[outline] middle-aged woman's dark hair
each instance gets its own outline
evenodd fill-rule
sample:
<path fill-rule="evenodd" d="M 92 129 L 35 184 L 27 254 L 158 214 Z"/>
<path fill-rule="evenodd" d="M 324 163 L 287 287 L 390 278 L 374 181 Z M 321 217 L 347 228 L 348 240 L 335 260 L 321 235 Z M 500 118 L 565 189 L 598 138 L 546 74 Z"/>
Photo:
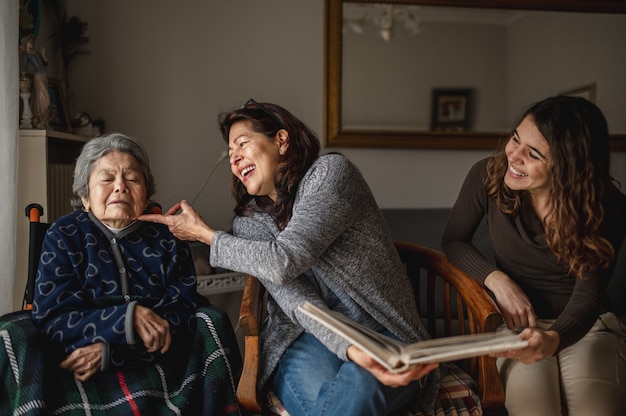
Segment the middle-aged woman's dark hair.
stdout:
<path fill-rule="evenodd" d="M 285 154 L 281 156 L 275 175 L 275 184 L 277 192 L 276 201 L 272 201 L 268 196 L 253 196 L 248 193 L 244 185 L 233 174 L 232 193 L 237 203 L 235 213 L 240 216 L 251 215 L 249 203 L 253 198 L 259 208 L 272 215 L 276 224 L 280 229 L 284 229 L 291 218 L 294 201 L 300 181 L 319 154 L 320 148 L 320 143 L 315 133 L 301 121 L 284 108 L 275 104 L 267 103 L 259 103 L 250 99 L 244 106 L 237 110 L 220 114 L 218 118 L 219 127 L 224 140 L 228 143 L 230 129 L 236 122 L 246 122 L 253 131 L 264 134 L 269 140 L 273 139 L 280 129 L 285 129 L 288 134 L 288 144 Z"/>
<path fill-rule="evenodd" d="M 149 200 L 156 192 L 156 187 L 154 179 L 149 166 L 149 159 L 147 153 L 141 144 L 135 139 L 119 133 L 111 133 L 111 134 L 94 138 L 86 143 L 77 159 L 74 174 L 74 179 L 72 188 L 74 195 L 71 202 L 74 209 L 83 209 L 82 197 L 88 198 L 89 192 L 89 178 L 92 172 L 94 163 L 105 155 L 115 151 L 129 154 L 135 158 L 139 164 L 145 179 L 146 193 L 146 198 Z"/>
<path fill-rule="evenodd" d="M 549 144 L 551 157 L 549 197 L 551 210 L 544 220 L 547 242 L 551 250 L 573 275 L 579 276 L 588 271 L 607 268 L 615 254 L 614 248 L 605 237 L 607 232 L 603 225 L 614 182 L 610 174 L 610 157 L 608 128 L 606 120 L 599 108 L 588 100 L 578 97 L 559 96 L 545 99 L 533 105 L 522 114 L 517 125 L 528 116 Z M 504 179 L 508 166 L 504 143 L 488 164 L 485 183 L 489 196 L 495 199 L 501 211 L 517 216 L 523 192 L 515 191 L 505 186 Z"/>

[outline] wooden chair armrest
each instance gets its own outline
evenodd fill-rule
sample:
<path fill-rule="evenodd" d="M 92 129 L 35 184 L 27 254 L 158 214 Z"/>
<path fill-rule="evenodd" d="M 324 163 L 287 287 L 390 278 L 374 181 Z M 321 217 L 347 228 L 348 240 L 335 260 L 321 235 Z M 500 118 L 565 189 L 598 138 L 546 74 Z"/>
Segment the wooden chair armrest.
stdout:
<path fill-rule="evenodd" d="M 451 285 L 466 306 L 470 323 L 470 333 L 494 332 L 503 321 L 503 317 L 496 304 L 485 288 L 472 278 L 448 261 L 446 257 L 442 252 L 426 247 L 400 241 L 393 241 L 402 258 L 419 263 L 421 267 L 435 274 Z M 470 372 L 477 382 L 482 404 L 486 414 L 497 413 L 503 409 L 504 401 L 504 389 L 495 362 L 495 358 L 487 356 L 476 357 Z"/>
<path fill-rule="evenodd" d="M 259 367 L 259 336 L 263 317 L 264 305 L 264 288 L 256 277 L 252 276 L 248 276 L 244 288 L 242 298 L 238 323 L 244 334 L 244 360 L 242 373 L 238 385 L 236 395 L 240 407 L 245 413 L 261 414 L 261 408 L 257 386 Z"/>
<path fill-rule="evenodd" d="M 263 301 L 264 288 L 260 282 L 256 277 L 249 275 L 247 278 L 243 291 L 238 322 L 243 331 L 245 336 L 258 336 L 260 332 L 260 327 L 263 317 L 264 304 Z"/>
<path fill-rule="evenodd" d="M 503 317 L 496 304 L 485 288 L 472 278 L 456 267 L 444 258 L 441 265 L 440 275 L 452 285 L 467 306 L 469 317 L 475 326 L 472 332 L 482 333 L 487 332 L 495 332 L 503 321 Z M 496 365 L 496 359 L 488 356 L 479 356 L 475 361 L 477 366 L 476 377 L 482 404 L 487 413 L 498 412 L 503 408 L 505 393 Z M 443 252 L 437 254 L 443 256 Z"/>

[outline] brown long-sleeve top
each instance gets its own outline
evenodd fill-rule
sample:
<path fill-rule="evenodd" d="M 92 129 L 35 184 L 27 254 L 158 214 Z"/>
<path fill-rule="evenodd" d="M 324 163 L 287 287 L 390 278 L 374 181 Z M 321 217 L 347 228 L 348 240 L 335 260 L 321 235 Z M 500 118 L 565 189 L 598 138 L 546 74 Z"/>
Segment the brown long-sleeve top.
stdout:
<path fill-rule="evenodd" d="M 610 306 L 606 291 L 615 263 L 615 258 L 608 269 L 585 273 L 582 279 L 569 274 L 566 267 L 560 263 L 548 247 L 543 226 L 525 197 L 522 198 L 522 207 L 517 216 L 502 213 L 493 199 L 488 197 L 483 183 L 488 159 L 483 159 L 475 164 L 468 173 L 452 211 L 442 238 L 442 249 L 451 262 L 482 284 L 491 272 L 498 269 L 509 275 L 527 295 L 539 319 L 557 319 L 551 328 L 560 335 L 560 350 L 575 343 L 585 335 L 601 314 L 609 310 Z M 605 221 L 610 225 L 608 238 L 617 253 L 626 234 L 626 196 L 613 187 L 614 195 L 611 206 L 606 208 Z M 471 243 L 473 234 L 485 216 L 494 250 L 495 265 L 488 261 Z"/>

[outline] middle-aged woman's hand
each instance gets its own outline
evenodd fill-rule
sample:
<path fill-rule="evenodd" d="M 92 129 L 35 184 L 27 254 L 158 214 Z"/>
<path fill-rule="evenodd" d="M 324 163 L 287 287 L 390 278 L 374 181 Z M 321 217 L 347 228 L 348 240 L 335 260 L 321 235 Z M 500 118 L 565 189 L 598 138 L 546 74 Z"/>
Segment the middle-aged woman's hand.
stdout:
<path fill-rule="evenodd" d="M 169 230 L 179 239 L 189 241 L 200 241 L 206 244 L 210 245 L 215 231 L 206 224 L 199 213 L 186 201 L 182 200 L 181 202 L 174 205 L 164 214 L 143 214 L 138 217 L 139 220 L 160 223 L 168 226 Z M 180 210 L 179 214 L 176 213 Z"/>
<path fill-rule="evenodd" d="M 516 360 L 526 364 L 534 363 L 555 354 L 560 343 L 560 337 L 558 333 L 554 331 L 546 331 L 535 328 L 527 328 L 518 335 L 521 339 L 530 341 L 527 347 L 511 351 L 492 354 L 495 357 L 502 357 Z"/>
<path fill-rule="evenodd" d="M 400 373 L 392 373 L 380 364 L 370 355 L 354 345 L 348 347 L 347 355 L 349 359 L 368 371 L 379 381 L 383 384 L 392 387 L 398 387 L 407 385 L 411 382 L 421 379 L 431 371 L 439 366 L 437 363 L 416 365 L 405 371 Z"/>
<path fill-rule="evenodd" d="M 535 327 L 536 323 L 536 319 L 534 309 L 528 298 L 521 288 L 506 274 L 497 270 L 488 275 L 485 281 L 485 286 L 494 293 L 498 305 L 504 317 L 506 324 L 509 329 Z"/>
<path fill-rule="evenodd" d="M 60 368 L 67 370 L 73 373 L 75 378 L 76 379 L 82 382 L 86 381 L 98 371 L 99 371 L 101 367 L 102 353 L 103 347 L 102 343 L 97 343 L 78 348 L 71 353 L 65 360 L 60 363 Z"/>
<path fill-rule="evenodd" d="M 168 322 L 160 317 L 150 309 L 140 305 L 136 305 L 133 320 L 133 325 L 135 330 L 143 342 L 148 351 L 152 353 L 158 350 L 163 354 L 168 351 L 172 340 Z"/>

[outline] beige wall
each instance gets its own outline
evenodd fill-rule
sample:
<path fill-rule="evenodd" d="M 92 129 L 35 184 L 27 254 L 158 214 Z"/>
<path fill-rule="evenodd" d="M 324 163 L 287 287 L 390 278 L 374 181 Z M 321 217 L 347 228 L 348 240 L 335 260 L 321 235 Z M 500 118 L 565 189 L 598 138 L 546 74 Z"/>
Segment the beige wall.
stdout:
<path fill-rule="evenodd" d="M 69 0 L 70 11 L 89 23 L 91 55 L 79 58 L 71 70 L 76 109 L 105 119 L 109 128 L 134 135 L 144 141 L 151 155 L 159 189 L 158 199 L 167 206 L 183 198 L 192 199 L 202 185 L 207 174 L 225 146 L 219 137 L 216 120 L 219 111 L 239 106 L 251 97 L 284 105 L 308 124 L 322 137 L 323 127 L 324 1 L 236 0 L 222 1 L 188 0 L 181 2 L 162 0 L 109 0 L 105 2 Z M 366 149 L 340 149 L 361 168 L 381 207 L 443 207 L 452 205 L 465 174 L 474 161 L 488 155 L 490 151 L 461 151 Z M 228 228 L 232 206 L 228 165 L 224 163 L 218 167 L 214 176 L 195 205 L 209 223 L 217 227 Z M 626 184 L 626 158 L 623 152 L 616 159 L 615 175 Z"/>
<path fill-rule="evenodd" d="M 623 51 L 626 40 L 626 15 L 594 14 L 592 18 L 585 14 L 578 13 L 558 14 L 545 12 L 528 15 L 520 25 L 514 25 L 509 33 L 510 54 L 508 59 L 509 77 L 508 81 L 509 99 L 508 105 L 509 116 L 514 118 L 518 108 L 527 106 L 542 93 L 556 94 L 591 83 L 596 83 L 596 103 L 604 112 L 612 132 L 626 134 L 626 119 L 623 114 L 626 103 L 626 78 L 623 70 L 626 66 L 626 55 Z"/>
<path fill-rule="evenodd" d="M 218 111 L 238 106 L 251 97 L 282 104 L 312 127 L 321 137 L 323 133 L 323 97 L 324 29 L 322 0 L 188 0 L 177 2 L 166 0 L 118 0 L 96 1 L 68 0 L 70 15 L 77 15 L 90 24 L 89 29 L 91 55 L 78 58 L 71 69 L 74 111 L 86 111 L 94 117 L 104 117 L 109 128 L 136 136 L 144 142 L 151 156 L 159 189 L 158 198 L 166 207 L 182 198 L 193 198 L 202 185 L 211 167 L 225 147 L 218 135 L 216 120 Z M 488 155 L 489 151 L 459 151 L 368 149 L 324 149 L 342 151 L 361 168 L 381 207 L 443 207 L 452 205 L 467 169 L 478 159 Z M 222 164 L 195 205 L 209 223 L 218 228 L 228 229 L 231 217 L 230 174 L 227 165 Z M 17 137 L 17 123 L 1 124 L 2 155 L 14 153 Z M 8 273 L 0 278 L 3 294 L 12 284 L 14 255 L 9 246 L 2 254 L 7 256 Z M 614 154 L 614 175 L 626 185 L 626 152 Z M 1 163 L 2 177 L 15 179 L 15 164 Z M 13 216 L 8 214 L 6 223 L 0 223 L 2 235 L 12 235 Z M 16 48 L 5 45 L 1 57 L 3 65 Z M 0 191 L 12 201 L 11 179 Z M 11 14 L 2 13 L 5 31 L 11 29 Z M 17 101 L 17 93 L 2 95 L 10 101 Z M 2 111 L 3 115 L 13 119 L 16 111 Z M 16 67 L 6 73 L 10 79 L 18 72 Z M 17 41 L 17 34 L 2 39 Z M 0 310 L 9 306 L 2 301 Z M 7 92 L 12 85 L 4 82 Z M 15 8 L 7 9 L 15 15 Z M 54 61 L 49 69 L 54 72 Z"/>
<path fill-rule="evenodd" d="M 219 111 L 239 106 L 250 97 L 282 104 L 310 125 L 321 137 L 323 133 L 323 66 L 324 60 L 323 1 L 270 0 L 261 2 L 238 0 L 225 2 L 196 0 L 182 2 L 113 0 L 105 2 L 85 2 L 72 0 L 71 11 L 90 23 L 92 56 L 80 57 L 71 72 L 77 107 L 105 120 L 110 128 L 134 135 L 145 142 L 151 155 L 159 189 L 159 199 L 167 206 L 182 198 L 192 198 L 200 188 L 208 171 L 225 146 L 219 137 L 216 120 Z M 363 171 L 382 207 L 451 206 L 464 175 L 471 163 L 490 152 L 421 151 L 409 150 L 339 149 L 349 156 Z M 195 205 L 209 222 L 219 227 L 228 227 L 232 206 L 228 165 L 220 165 L 210 183 Z"/>

